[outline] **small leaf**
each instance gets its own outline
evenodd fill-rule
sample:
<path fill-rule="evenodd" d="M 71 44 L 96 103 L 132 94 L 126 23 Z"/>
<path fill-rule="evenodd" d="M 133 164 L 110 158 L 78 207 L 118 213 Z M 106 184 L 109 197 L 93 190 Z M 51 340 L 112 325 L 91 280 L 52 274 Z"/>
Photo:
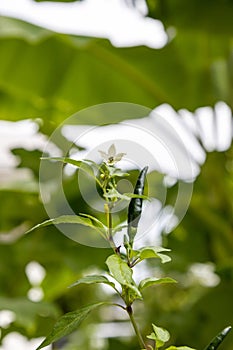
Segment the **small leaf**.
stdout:
<path fill-rule="evenodd" d="M 124 196 L 128 197 L 128 199 L 136 198 L 140 198 L 146 200 L 150 200 L 150 199 L 149 197 L 145 195 L 141 195 L 132 193 L 124 193 Z"/>
<path fill-rule="evenodd" d="M 156 344 L 156 349 L 162 347 L 166 341 L 167 342 L 170 338 L 170 335 L 168 331 L 166 329 L 159 327 L 158 327 L 153 324 L 152 325 L 153 329 L 153 333 L 152 333 L 146 338 L 154 340 Z"/>
<path fill-rule="evenodd" d="M 139 285 L 139 289 L 140 291 L 148 287 L 153 285 L 157 285 L 167 283 L 175 283 L 177 282 L 173 279 L 169 277 L 159 278 L 154 278 L 149 277 L 141 281 Z"/>
<path fill-rule="evenodd" d="M 42 349 L 44 347 L 71 333 L 78 328 L 81 322 L 87 317 L 89 313 L 98 307 L 106 303 L 102 302 L 101 303 L 97 303 L 90 305 L 78 310 L 71 312 L 68 313 L 64 315 L 56 322 L 52 331 L 51 332 L 36 350 Z"/>
<path fill-rule="evenodd" d="M 156 336 L 157 340 L 159 340 L 165 343 L 166 342 L 170 339 L 170 335 L 168 331 L 166 329 L 159 327 L 158 327 L 153 324 L 152 323 L 153 330 Z"/>
<path fill-rule="evenodd" d="M 113 188 L 109 189 L 107 194 L 105 194 L 103 195 L 107 198 L 116 198 L 129 201 L 130 200 L 133 198 L 140 198 L 149 200 L 149 197 L 144 195 L 139 195 L 131 193 L 126 193 L 122 194 L 115 189 L 116 188 Z"/>
<path fill-rule="evenodd" d="M 71 285 L 68 287 L 73 287 L 78 285 L 81 284 L 88 284 L 103 283 L 112 286 L 114 289 L 115 287 L 114 283 L 109 281 L 105 276 L 99 275 L 88 275 L 90 276 L 86 276 L 82 278 L 81 278 L 75 282 Z"/>
<path fill-rule="evenodd" d="M 129 176 L 129 173 L 122 172 L 120 169 L 114 169 L 113 167 L 114 171 L 111 175 L 111 177 L 117 177 L 115 176 L 120 177 L 124 177 Z"/>
<path fill-rule="evenodd" d="M 196 349 L 192 348 L 185 346 L 181 346 L 177 347 L 175 346 L 171 346 L 165 349 L 166 350 L 194 350 Z"/>
<path fill-rule="evenodd" d="M 159 258 L 163 264 L 164 263 L 171 261 L 171 259 L 168 255 L 159 253 L 165 251 L 169 251 L 171 250 L 166 248 L 160 247 L 145 247 L 133 252 L 133 254 L 136 258 L 140 258 L 141 261 L 145 259 L 154 258 Z"/>

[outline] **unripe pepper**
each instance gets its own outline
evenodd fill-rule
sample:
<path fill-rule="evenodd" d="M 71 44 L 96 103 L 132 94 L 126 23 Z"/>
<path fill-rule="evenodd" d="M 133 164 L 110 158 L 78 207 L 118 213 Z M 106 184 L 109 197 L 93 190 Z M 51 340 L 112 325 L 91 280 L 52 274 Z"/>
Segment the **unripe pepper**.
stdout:
<path fill-rule="evenodd" d="M 205 349 L 206 350 L 216 350 L 222 342 L 226 336 L 230 331 L 232 327 L 230 326 L 227 327 L 220 332 L 211 342 Z"/>
<path fill-rule="evenodd" d="M 128 231 L 129 243 L 132 248 L 134 238 L 136 234 L 139 221 L 141 216 L 143 200 L 142 198 L 132 198 L 129 205 L 128 210 Z M 143 195 L 147 171 L 148 171 L 148 166 L 147 166 L 143 168 L 139 174 L 134 190 L 134 194 L 139 195 Z"/>

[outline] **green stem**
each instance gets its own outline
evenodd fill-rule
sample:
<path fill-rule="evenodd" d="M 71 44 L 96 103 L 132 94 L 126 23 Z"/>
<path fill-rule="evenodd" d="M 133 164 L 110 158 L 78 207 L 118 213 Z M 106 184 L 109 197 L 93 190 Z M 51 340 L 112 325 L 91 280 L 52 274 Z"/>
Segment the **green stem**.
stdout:
<path fill-rule="evenodd" d="M 114 251 L 115 252 L 117 252 L 117 247 L 115 245 L 112 234 L 112 221 L 111 204 L 109 203 L 105 203 L 104 207 L 107 219 L 108 236 L 107 238 L 110 244 L 110 245 Z"/>
<path fill-rule="evenodd" d="M 143 339 L 139 329 L 136 323 L 133 313 L 132 306 L 127 306 L 126 310 L 128 314 L 132 325 L 134 329 L 136 335 L 141 348 L 144 349 L 146 349 L 146 346 Z"/>

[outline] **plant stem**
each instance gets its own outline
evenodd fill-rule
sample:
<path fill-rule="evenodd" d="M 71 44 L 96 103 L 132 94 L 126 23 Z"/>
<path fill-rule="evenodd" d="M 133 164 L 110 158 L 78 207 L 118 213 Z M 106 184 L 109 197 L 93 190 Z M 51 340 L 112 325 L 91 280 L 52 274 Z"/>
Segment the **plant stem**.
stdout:
<path fill-rule="evenodd" d="M 117 247 L 115 245 L 112 234 L 112 221 L 111 204 L 109 203 L 105 203 L 104 207 L 107 219 L 108 235 L 108 240 L 110 244 L 110 245 L 114 251 L 115 252 L 117 252 Z"/>
<path fill-rule="evenodd" d="M 133 313 L 132 306 L 127 306 L 126 310 L 129 316 L 131 323 L 133 327 L 139 343 L 141 348 L 146 349 L 146 346 L 143 339 L 139 329 L 136 323 Z"/>

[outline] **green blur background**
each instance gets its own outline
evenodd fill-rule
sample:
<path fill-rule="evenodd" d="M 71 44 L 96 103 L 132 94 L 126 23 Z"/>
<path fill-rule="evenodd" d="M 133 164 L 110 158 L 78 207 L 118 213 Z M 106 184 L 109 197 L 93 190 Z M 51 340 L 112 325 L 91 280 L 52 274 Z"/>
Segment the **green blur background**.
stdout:
<path fill-rule="evenodd" d="M 0 17 L 0 119 L 15 122 L 25 119 L 40 120 L 40 132 L 48 136 L 70 115 L 84 108 L 97 104 L 116 101 L 136 103 L 152 108 L 166 102 L 176 110 L 183 108 L 193 111 L 201 106 L 212 106 L 221 99 L 233 109 L 233 2 L 229 0 L 188 0 L 147 0 L 148 16 L 162 21 L 166 29 L 175 29 L 177 35 L 163 48 L 158 50 L 146 47 L 116 48 L 107 40 L 58 34 L 16 19 Z M 172 336 L 172 343 L 178 345 L 187 345 L 200 350 L 225 326 L 233 324 L 233 147 L 224 152 L 207 152 L 207 158 L 195 182 L 191 203 L 185 218 L 172 233 L 163 236 L 163 245 L 172 249 L 172 262 L 163 267 L 164 273 L 179 280 L 178 285 L 154 287 L 145 292 L 145 305 L 138 305 L 138 320 L 144 335 L 149 334 L 151 322 L 168 328 Z M 54 227 L 45 228 L 23 237 L 14 236 L 14 228 L 30 227 L 46 219 L 47 215 L 39 198 L 39 168 L 41 152 L 37 150 L 31 151 L 17 148 L 11 152 L 19 158 L 18 168 L 29 168 L 33 177 L 32 184 L 13 183 L 0 187 L 0 309 L 12 310 L 16 315 L 16 319 L 8 328 L 2 329 L 2 337 L 13 331 L 17 331 L 29 338 L 46 336 L 59 315 L 93 302 L 110 298 L 99 287 L 83 286 L 71 290 L 66 287 L 90 269 L 107 270 L 104 262 L 110 251 L 106 249 L 96 249 L 80 245 L 64 236 Z M 36 303 L 29 301 L 27 295 L 30 285 L 25 273 L 25 267 L 31 261 L 37 261 L 46 269 L 46 276 L 42 283 L 45 299 Z M 84 349 L 95 350 L 92 340 L 92 323 L 102 323 L 106 316 L 96 312 L 83 325 L 80 332 L 69 338 L 63 349 L 68 350 Z M 187 283 L 190 277 L 190 265 L 211 263 L 221 282 L 216 287 L 208 287 L 196 281 Z M 135 338 L 125 339 L 116 337 L 108 339 L 102 349 L 138 349 Z M 71 202 L 79 202 L 79 194 L 74 193 L 75 176 L 66 179 L 66 194 Z M 221 346 L 225 350 L 232 350 L 233 338 L 231 333 Z M 99 120 L 98 124 L 111 123 L 109 119 Z M 12 235 L 12 239 L 6 240 L 4 235 Z"/>

